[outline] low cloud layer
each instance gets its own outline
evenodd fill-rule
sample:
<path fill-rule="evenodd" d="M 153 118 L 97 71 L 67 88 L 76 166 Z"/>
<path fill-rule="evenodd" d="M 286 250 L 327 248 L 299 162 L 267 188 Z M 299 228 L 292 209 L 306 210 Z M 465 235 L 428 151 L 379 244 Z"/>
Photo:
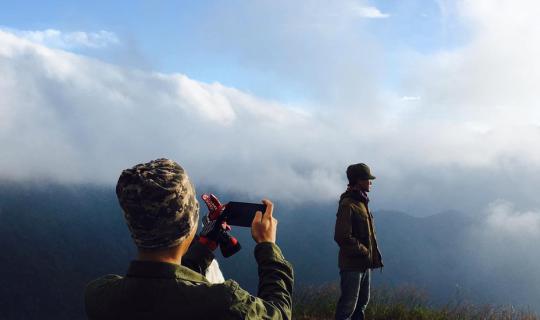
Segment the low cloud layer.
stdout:
<path fill-rule="evenodd" d="M 496 200 L 486 207 L 482 217 L 472 228 L 467 242 L 470 255 L 462 258 L 472 267 L 482 271 L 482 276 L 474 275 L 468 276 L 471 280 L 473 287 L 489 287 L 491 290 L 477 293 L 489 302 L 495 298 L 506 303 L 512 303 L 523 306 L 529 305 L 538 311 L 539 306 L 537 297 L 540 293 L 540 276 L 538 272 L 540 265 L 540 255 L 534 246 L 540 241 L 540 210 L 520 210 L 514 203 L 504 200 Z"/>
<path fill-rule="evenodd" d="M 329 146 L 328 128 L 302 109 L 263 100 L 217 83 L 209 84 L 198 82 L 180 74 L 168 75 L 120 68 L 66 52 L 47 48 L 4 32 L 0 34 L 0 69 L 3 75 L 0 86 L 3 98 L 0 104 L 0 139 L 4 148 L 1 176 L 10 179 L 46 178 L 66 182 L 113 183 L 121 169 L 139 162 L 163 156 L 171 157 L 182 163 L 200 184 L 220 186 L 234 192 L 250 192 L 255 189 L 278 196 L 294 198 L 282 189 L 286 184 L 293 190 L 301 190 L 307 182 L 319 195 L 339 179 L 322 159 L 305 159 L 318 140 Z"/>
<path fill-rule="evenodd" d="M 163 74 L 124 68 L 55 48 L 61 47 L 15 32 L 0 31 L 0 144 L 3 148 L 0 160 L 0 178 L 13 180 L 46 179 L 69 183 L 114 183 L 121 169 L 161 156 L 173 158 L 185 166 L 197 185 L 216 186 L 226 191 L 297 201 L 333 201 L 345 185 L 344 169 L 350 163 L 365 162 L 371 165 L 377 177 L 374 192 L 374 206 L 423 214 L 449 209 L 475 211 L 497 198 L 505 198 L 526 208 L 540 206 L 534 191 L 540 180 L 540 109 L 536 108 L 540 69 L 540 44 L 536 37 L 538 4 L 532 1 L 501 1 L 500 5 L 513 13 L 503 15 L 485 1 L 461 1 L 455 8 L 455 17 L 470 31 L 471 37 L 460 47 L 427 54 L 405 52 L 399 65 L 403 70 L 399 88 L 385 88 L 375 67 L 378 43 L 370 36 L 346 36 L 361 25 L 344 22 L 327 30 L 319 13 L 300 8 L 290 29 L 264 27 L 277 14 L 281 25 L 293 18 L 268 9 L 248 8 L 254 22 L 264 14 L 268 18 L 260 20 L 267 35 L 268 45 L 277 47 L 267 66 L 282 74 L 292 64 L 282 62 L 288 57 L 297 62 L 290 70 L 297 75 L 292 81 L 306 80 L 305 85 L 318 93 L 319 103 L 291 104 L 266 99 L 217 83 L 203 83 L 183 74 Z M 297 39 L 290 36 L 304 32 L 308 20 L 310 36 L 307 43 L 297 42 L 292 53 L 287 45 Z M 246 65 L 257 66 L 264 57 L 261 47 L 253 47 Z M 334 43 L 344 44 L 347 53 L 332 49 Z M 247 43 L 233 42 L 242 48 Z M 318 38 L 322 46 L 318 53 Z"/>
<path fill-rule="evenodd" d="M 523 239 L 526 245 L 540 241 L 540 212 L 528 211 L 521 212 L 515 209 L 515 206 L 511 203 L 500 200 L 491 204 L 488 209 L 488 217 L 486 221 L 486 229 L 493 231 L 492 233 L 497 235 L 501 240 L 506 241 L 511 238 L 515 240 L 519 239 Z"/>
<path fill-rule="evenodd" d="M 484 212 L 484 218 L 480 224 L 474 229 L 471 237 L 477 245 L 480 256 L 479 260 L 485 263 L 485 268 L 497 270 L 506 270 L 514 264 L 518 264 L 520 268 L 540 267 L 540 254 L 535 250 L 531 250 L 531 245 L 538 243 L 540 240 L 540 210 L 528 210 L 522 211 L 516 208 L 514 203 L 504 200 L 499 199 L 489 204 Z"/>

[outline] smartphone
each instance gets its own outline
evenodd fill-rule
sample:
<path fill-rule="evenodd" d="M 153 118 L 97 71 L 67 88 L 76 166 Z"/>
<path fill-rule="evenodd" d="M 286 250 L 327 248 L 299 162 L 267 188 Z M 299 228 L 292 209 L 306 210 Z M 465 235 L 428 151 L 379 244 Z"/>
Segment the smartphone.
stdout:
<path fill-rule="evenodd" d="M 257 211 L 261 211 L 264 215 L 266 209 L 266 205 L 262 204 L 249 203 L 239 202 L 229 202 L 226 207 L 222 214 L 223 218 L 228 224 L 233 226 L 250 227 Z"/>

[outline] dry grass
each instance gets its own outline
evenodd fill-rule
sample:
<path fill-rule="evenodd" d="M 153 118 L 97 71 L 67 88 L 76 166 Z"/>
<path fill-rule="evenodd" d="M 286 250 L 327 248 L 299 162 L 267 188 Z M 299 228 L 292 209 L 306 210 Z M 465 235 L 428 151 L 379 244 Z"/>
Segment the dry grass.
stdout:
<path fill-rule="evenodd" d="M 426 292 L 413 286 L 401 286 L 397 287 L 381 287 L 373 289 L 366 314 L 367 319 L 374 320 L 482 320 L 540 320 L 534 312 L 516 309 L 511 306 L 477 305 L 462 301 L 454 302 L 438 307 L 432 305 Z M 336 304 L 339 294 L 339 285 L 333 283 L 317 286 L 301 286 L 295 291 L 293 315 L 293 319 L 311 319 L 315 320 L 324 319 L 333 319 Z"/>

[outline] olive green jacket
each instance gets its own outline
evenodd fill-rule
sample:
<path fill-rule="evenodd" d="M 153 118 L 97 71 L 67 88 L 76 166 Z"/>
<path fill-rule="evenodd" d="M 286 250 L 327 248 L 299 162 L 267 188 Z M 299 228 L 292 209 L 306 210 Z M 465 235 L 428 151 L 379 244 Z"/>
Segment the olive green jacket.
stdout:
<path fill-rule="evenodd" d="M 334 239 L 339 246 L 339 250 L 338 265 L 341 270 L 354 271 L 364 271 L 369 268 L 370 269 L 379 268 L 383 267 L 382 258 L 377 243 L 373 216 L 366 204 L 353 195 L 348 191 L 342 195 L 336 216 Z"/>
<path fill-rule="evenodd" d="M 132 261 L 125 277 L 114 275 L 108 275 L 88 283 L 85 293 L 86 313 L 90 319 L 256 319 L 290 319 L 292 310 L 293 271 L 291 266 L 284 258 L 278 246 L 271 243 L 260 243 L 255 248 L 255 257 L 258 264 L 259 282 L 258 297 L 254 297 L 244 290 L 234 281 L 228 280 L 220 284 L 211 284 L 204 276 L 192 270 L 204 271 L 213 257 L 212 253 L 201 245 L 193 245 L 181 261 L 190 267 L 167 263 L 143 261 Z"/>

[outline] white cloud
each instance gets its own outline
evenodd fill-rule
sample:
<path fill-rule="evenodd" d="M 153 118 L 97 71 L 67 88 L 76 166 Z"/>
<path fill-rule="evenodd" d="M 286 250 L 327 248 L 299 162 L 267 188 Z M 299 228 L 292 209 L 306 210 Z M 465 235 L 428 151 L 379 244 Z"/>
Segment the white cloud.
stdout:
<path fill-rule="evenodd" d="M 47 46 L 56 48 L 65 49 L 87 48 L 98 49 L 119 44 L 120 42 L 117 36 L 113 33 L 108 31 L 102 30 L 95 32 L 84 32 L 82 31 L 66 32 L 54 29 L 38 30 L 16 30 L 3 28 L 4 31 L 11 32 L 22 38 Z"/>
<path fill-rule="evenodd" d="M 60 50 L 53 50 L 21 36 L 5 32 L 0 33 L 0 143 L 4 148 L 0 162 L 0 176 L 18 179 L 40 176 L 67 182 L 113 182 L 120 170 L 137 162 L 167 155 L 183 163 L 199 185 L 215 184 L 229 191 L 300 200 L 333 200 L 345 185 L 344 168 L 355 161 L 371 164 L 378 177 L 374 190 L 374 206 L 427 213 L 445 209 L 474 210 L 497 198 L 504 197 L 521 205 L 540 208 L 540 200 L 533 191 L 540 182 L 540 111 L 537 107 L 537 94 L 540 81 L 540 45 L 534 31 L 538 26 L 535 17 L 536 3 L 523 1 L 516 8 L 502 0 L 501 6 L 513 12 L 506 17 L 485 3 L 486 8 L 473 1 L 461 1 L 457 10 L 447 10 L 471 30 L 470 39 L 460 47 L 431 54 L 405 54 L 406 63 L 402 63 L 402 86 L 392 93 L 382 88 L 378 65 L 381 51 L 350 20 L 332 24 L 336 17 L 324 15 L 322 11 L 344 12 L 342 7 L 314 12 L 296 4 L 288 4 L 299 10 L 272 11 L 271 4 L 261 7 L 251 4 L 240 14 L 247 19 L 227 20 L 226 10 L 208 24 L 215 47 L 226 51 L 227 45 L 241 51 L 240 60 L 248 66 L 290 75 L 317 94 L 316 104 L 300 106 L 271 101 L 216 83 L 204 83 L 180 74 L 162 74 L 121 68 Z M 246 32 L 259 26 L 257 35 Z M 397 92 L 415 93 L 405 97 Z"/>
<path fill-rule="evenodd" d="M 534 17 L 539 5 L 533 1 L 502 1 L 496 5 L 489 1 L 448 1 L 439 2 L 444 23 L 452 23 L 451 31 L 465 32 L 459 46 L 432 51 L 428 54 L 409 52 L 397 52 L 401 85 L 393 92 L 387 92 L 382 74 L 387 66 L 382 58 L 385 54 L 383 45 L 365 33 L 361 22 L 350 14 L 354 6 L 370 6 L 367 2 L 309 2 L 303 6 L 281 2 L 277 6 L 263 4 L 242 7 L 240 11 L 219 7 L 205 21 L 213 32 L 210 47 L 237 55 L 246 66 L 278 73 L 305 85 L 307 94 L 314 92 L 320 117 L 324 123 L 331 123 L 338 145 L 354 144 L 355 152 L 335 152 L 348 159 L 358 157 L 370 161 L 387 175 L 374 188 L 399 203 L 412 203 L 408 208 L 438 202 L 437 208 L 451 207 L 460 210 L 471 210 L 470 203 L 475 203 L 475 211 L 494 198 L 505 195 L 534 206 L 540 205 L 540 199 L 528 192 L 539 179 L 535 178 L 540 171 L 540 149 L 536 147 L 540 138 L 540 110 L 537 106 L 537 93 L 540 74 L 537 29 L 540 25 Z M 513 180 L 512 188 L 508 190 L 501 185 L 500 179 Z M 404 97 L 397 92 L 411 92 L 412 96 Z M 260 34 L 264 34 L 264 42 L 259 42 Z M 233 19 L 239 13 L 243 19 Z M 291 16 L 282 12 L 295 12 Z"/>
<path fill-rule="evenodd" d="M 382 13 L 379 9 L 373 6 L 364 6 L 358 5 L 353 8 L 353 12 L 360 17 L 365 18 L 370 18 L 375 19 L 386 18 L 390 17 L 390 15 L 386 13 Z"/>
<path fill-rule="evenodd" d="M 401 99 L 403 101 L 416 101 L 421 100 L 421 97 L 417 96 L 402 96 Z"/>
<path fill-rule="evenodd" d="M 333 110 L 341 109 L 353 106 L 357 108 L 379 104 L 376 100 L 377 84 L 373 81 L 382 68 L 382 58 L 385 54 L 372 38 L 372 34 L 363 27 L 371 19 L 363 19 L 358 15 L 365 7 L 369 7 L 366 1 L 349 0 L 341 1 L 322 1 L 316 0 L 294 1 L 277 0 L 271 1 L 236 1 L 231 2 L 215 2 L 200 18 L 200 28 L 194 30 L 198 46 L 209 52 L 219 52 L 220 55 L 233 56 L 241 63 L 241 67 L 258 71 L 263 78 L 278 78 L 279 86 L 293 87 L 303 95 L 306 100 L 313 101 L 321 107 L 331 106 Z"/>
<path fill-rule="evenodd" d="M 472 226 L 467 242 L 474 246 L 473 255 L 471 262 L 478 263 L 491 274 L 506 273 L 510 270 L 515 270 L 517 274 L 510 281 L 518 280 L 526 286 L 525 290 L 537 291 L 540 277 L 531 277 L 540 266 L 540 257 L 533 248 L 540 240 L 540 210 L 518 210 L 515 204 L 506 200 L 500 199 L 491 203 L 485 208 L 484 215 Z"/>
<path fill-rule="evenodd" d="M 466 246 L 462 260 L 468 265 L 471 270 L 482 270 L 483 274 L 481 278 L 470 277 L 471 288 L 480 287 L 486 283 L 490 283 L 495 297 L 497 292 L 509 292 L 515 289 L 517 297 L 512 298 L 507 295 L 500 296 L 508 303 L 529 304 L 534 307 L 537 302 L 535 298 L 539 295 L 540 279 L 537 271 L 540 267 L 540 256 L 535 246 L 540 242 L 540 209 L 521 210 L 512 202 L 500 199 L 489 204 L 484 210 L 484 214 L 473 219 L 470 228 L 464 226 L 468 231 L 463 242 Z M 477 287 L 473 284 L 477 282 Z"/>
<path fill-rule="evenodd" d="M 485 227 L 493 236 L 498 237 L 504 241 L 509 241 L 518 239 L 525 240 L 525 246 L 540 239 L 540 210 L 536 211 L 517 211 L 513 203 L 503 200 L 499 200 L 490 204 L 487 210 L 487 217 L 485 223 Z"/>
<path fill-rule="evenodd" d="M 496 6 L 492 1 L 472 1 L 460 1 L 456 9 L 445 7 L 447 12 L 457 12 L 458 17 L 470 32 L 469 42 L 455 49 L 440 51 L 434 54 L 419 54 L 416 59 L 410 59 L 403 83 L 404 91 L 414 92 L 423 98 L 412 111 L 417 119 L 416 126 L 425 129 L 425 146 L 430 150 L 434 161 L 449 164 L 459 162 L 478 167 L 500 166 L 500 158 L 511 157 L 524 162 L 529 168 L 536 167 L 540 157 L 540 149 L 534 147 L 534 141 L 539 141 L 540 133 L 536 124 L 540 118 L 540 109 L 536 107 L 538 86 L 540 82 L 540 42 L 537 36 L 540 26 L 535 17 L 540 10 L 540 5 L 533 1 L 499 1 Z M 451 2 L 444 2 L 445 6 L 449 6 Z M 429 132 L 438 132 L 434 136 Z"/>
<path fill-rule="evenodd" d="M 0 160 L 0 175 L 5 179 L 31 179 L 40 177 L 65 182 L 84 182 L 113 183 L 121 169 L 139 162 L 162 156 L 172 157 L 184 165 L 198 184 L 218 186 L 232 192 L 244 192 L 257 188 L 257 194 L 270 194 L 286 199 L 295 197 L 281 185 L 286 182 L 296 190 L 304 190 L 307 183 L 322 196 L 331 188 L 336 194 L 340 188 L 333 171 L 320 160 L 306 160 L 304 151 L 313 148 L 318 140 L 328 144 L 324 126 L 316 121 L 312 122 L 309 113 L 258 98 L 218 83 L 208 84 L 196 81 L 184 75 L 151 73 L 116 67 L 77 55 L 44 47 L 0 30 L 0 72 L 3 76 L 0 80 L 0 140 L 5 152 Z"/>

